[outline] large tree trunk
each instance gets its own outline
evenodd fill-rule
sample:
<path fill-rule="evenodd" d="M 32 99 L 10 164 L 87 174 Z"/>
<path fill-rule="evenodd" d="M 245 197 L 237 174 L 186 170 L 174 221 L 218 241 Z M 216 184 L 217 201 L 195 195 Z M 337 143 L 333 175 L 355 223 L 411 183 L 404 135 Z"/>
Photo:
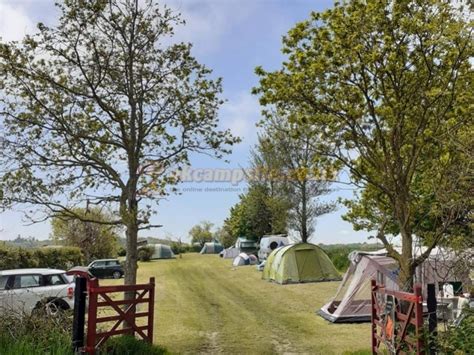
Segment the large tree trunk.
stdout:
<path fill-rule="evenodd" d="M 307 204 L 306 183 L 305 181 L 300 185 L 301 187 L 301 201 L 302 205 L 301 222 L 301 238 L 303 243 L 307 243 L 308 237 L 308 231 L 307 224 L 308 220 L 307 215 Z"/>
<path fill-rule="evenodd" d="M 401 259 L 399 263 L 400 269 L 399 282 L 401 289 L 408 292 L 412 292 L 413 290 L 414 274 L 415 272 L 413 252 L 413 239 L 410 227 L 409 226 L 408 213 L 404 211 L 401 215 L 400 222 L 400 233 L 402 241 L 402 246 Z"/>
<path fill-rule="evenodd" d="M 131 222 L 133 223 L 127 224 L 126 235 L 126 251 L 125 274 L 125 284 L 128 285 L 136 284 L 137 276 L 137 270 L 138 252 L 137 248 L 138 230 L 135 223 Z"/>

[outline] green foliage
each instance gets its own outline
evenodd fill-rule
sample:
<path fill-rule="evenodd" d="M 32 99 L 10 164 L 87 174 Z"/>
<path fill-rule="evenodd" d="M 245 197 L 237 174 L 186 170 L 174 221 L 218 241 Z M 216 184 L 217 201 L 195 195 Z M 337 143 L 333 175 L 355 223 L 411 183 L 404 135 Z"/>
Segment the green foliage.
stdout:
<path fill-rule="evenodd" d="M 26 314 L 15 314 L 10 312 L 2 311 L 2 320 L 0 323 L 0 347 L 2 355 L 21 355 L 25 354 L 38 355 L 48 354 L 63 355 L 70 355 L 73 353 L 71 347 L 72 318 L 68 313 L 60 314 L 55 317 L 45 317 L 42 315 L 34 313 L 30 315 Z"/>
<path fill-rule="evenodd" d="M 136 337 L 130 336 L 124 335 L 126 336 L 111 337 L 104 345 L 102 351 L 99 351 L 99 354 L 108 355 L 164 355 L 169 353 L 166 349 L 160 346 L 151 344 L 142 340 L 137 339 Z"/>
<path fill-rule="evenodd" d="M 17 42 L 0 43 L 0 101 L 3 135 L 9 139 L 2 146 L 1 170 L 0 189 L 2 194 L 1 207 L 6 208 L 17 203 L 39 206 L 40 210 L 28 215 L 32 220 L 52 216 L 79 218 L 72 206 L 94 206 L 112 208 L 114 217 L 108 224 L 125 226 L 128 240 L 125 279 L 126 284 L 136 280 L 138 231 L 155 227 L 150 222 L 154 203 L 159 201 L 173 189 L 166 188 L 179 182 L 175 170 L 189 164 L 190 152 L 203 153 L 220 158 L 229 153 L 231 146 L 240 141 L 227 130 L 219 130 L 218 111 L 223 102 L 221 79 L 211 78 L 211 70 L 197 61 L 191 54 L 191 44 L 173 41 L 174 27 L 184 24 L 179 14 L 150 0 L 140 1 L 66 1 L 57 3 L 60 16 L 53 28 L 39 23 L 37 33 Z"/>
<path fill-rule="evenodd" d="M 463 312 L 466 316 L 459 326 L 450 328 L 446 331 L 439 334 L 438 340 L 438 346 L 440 353 L 447 354 L 463 355 L 471 354 L 474 347 L 474 310 L 466 308 Z"/>
<path fill-rule="evenodd" d="M 367 243 L 360 244 L 354 243 L 356 244 L 342 244 L 328 245 L 320 244 L 321 248 L 324 250 L 331 260 L 334 265 L 339 271 L 344 272 L 346 271 L 350 264 L 348 257 L 349 253 L 355 250 L 368 251 L 372 251 L 381 249 L 384 246 L 380 244 L 365 244 Z"/>
<path fill-rule="evenodd" d="M 45 317 L 39 314 L 17 314 L 10 312 L 3 312 L 0 324 L 0 347 L 2 355 L 41 355 L 45 354 L 64 355 L 72 355 L 73 352 L 71 346 L 72 341 L 71 337 L 72 331 L 72 318 L 69 312 L 57 315 L 56 317 Z M 106 354 L 117 355 L 128 354 L 132 355 L 165 354 L 170 354 L 167 350 L 162 347 L 148 343 L 131 336 L 119 336 L 110 338 L 99 350 L 98 354 Z"/>
<path fill-rule="evenodd" d="M 64 269 L 66 270 L 74 266 L 83 264 L 84 259 L 80 249 L 75 247 L 48 247 L 33 249 L 26 249 L 7 246 L 6 244 L 0 244 L 0 270 L 5 269 L 30 268 L 51 268 Z"/>
<path fill-rule="evenodd" d="M 300 127 L 310 126 L 322 135 L 316 146 L 321 162 L 326 165 L 341 164 L 359 188 L 346 218 L 354 223 L 355 227 L 378 231 L 377 236 L 401 265 L 401 282 L 411 281 L 415 268 L 460 220 L 465 223 L 473 202 L 472 192 L 472 146 L 474 130 L 472 116 L 472 107 L 474 100 L 472 24 L 450 3 L 442 0 L 404 1 L 354 0 L 335 4 L 334 8 L 318 13 L 312 13 L 309 19 L 298 24 L 283 38 L 283 52 L 288 56 L 279 71 L 267 72 L 260 67 L 255 70 L 260 77 L 260 86 L 254 89 L 265 109 L 264 114 L 269 118 L 275 111 Z M 415 259 L 412 254 L 413 234 L 421 234 L 427 247 L 427 252 Z M 393 249 L 386 234 L 400 233 L 403 246 L 402 255 Z"/>
<path fill-rule="evenodd" d="M 126 256 L 126 249 L 122 247 L 119 247 L 117 253 L 118 256 L 122 257 Z"/>
<path fill-rule="evenodd" d="M 201 221 L 200 224 L 193 226 L 189 232 L 189 236 L 191 237 L 191 241 L 193 244 L 198 242 L 201 247 L 207 242 L 211 242 L 213 239 L 213 234 L 211 230 L 213 224 L 207 221 Z"/>
<path fill-rule="evenodd" d="M 287 217 L 287 211 L 286 202 L 278 196 L 272 196 L 268 187 L 260 183 L 254 183 L 249 186 L 247 193 L 239 195 L 239 202 L 230 209 L 230 216 L 224 221 L 224 228 L 230 235 L 230 239 L 234 241 L 239 237 L 245 237 L 256 240 L 266 234 L 277 234 L 286 233 Z"/>
<path fill-rule="evenodd" d="M 169 245 L 174 254 L 182 254 L 187 252 L 192 251 L 191 245 L 181 242 L 181 240 L 176 241 L 174 240 L 175 241 L 171 241 Z"/>
<path fill-rule="evenodd" d="M 261 159 L 264 169 L 272 169 L 276 176 L 270 178 L 269 184 L 284 203 L 281 207 L 286 207 L 286 221 L 290 228 L 298 233 L 302 242 L 307 242 L 313 234 L 317 217 L 335 210 L 335 203 L 321 202 L 320 197 L 329 193 L 330 180 L 334 180 L 340 164 L 336 162 L 330 164 L 318 154 L 317 147 L 322 134 L 309 124 L 297 124 L 289 122 L 287 118 L 274 113 L 266 113 L 260 124 L 265 134 L 259 142 L 263 147 L 259 150 L 278 158 L 278 160 L 272 160 L 271 165 L 265 167 L 266 159 Z"/>
<path fill-rule="evenodd" d="M 229 231 L 225 226 L 218 229 L 217 230 L 214 234 L 214 239 L 220 242 L 220 243 L 224 248 L 228 248 L 234 245 L 236 240 L 236 239 Z"/>
<path fill-rule="evenodd" d="M 143 262 L 147 262 L 150 261 L 155 250 L 154 249 L 152 246 L 143 246 L 138 249 L 138 259 Z"/>
<path fill-rule="evenodd" d="M 51 220 L 52 227 L 53 239 L 57 244 L 77 247 L 81 249 L 85 257 L 86 264 L 96 259 L 113 258 L 117 256 L 118 242 L 118 228 L 110 225 L 100 224 L 113 220 L 113 217 L 103 213 L 100 209 L 96 208 L 86 210 L 77 208 L 73 212 L 81 217 L 97 221 L 95 222 L 85 222 L 79 219 L 56 217 Z"/>

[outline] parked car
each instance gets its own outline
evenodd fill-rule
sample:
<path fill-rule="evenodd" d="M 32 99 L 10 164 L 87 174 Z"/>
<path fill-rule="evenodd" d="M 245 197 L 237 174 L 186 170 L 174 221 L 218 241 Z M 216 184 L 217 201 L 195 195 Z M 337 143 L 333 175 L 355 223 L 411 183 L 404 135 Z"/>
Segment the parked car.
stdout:
<path fill-rule="evenodd" d="M 96 278 L 104 278 L 111 277 L 115 279 L 119 279 L 124 275 L 124 271 L 122 266 L 118 259 L 101 259 L 100 260 L 96 260 L 92 262 L 88 265 L 89 272 Z"/>
<path fill-rule="evenodd" d="M 74 305 L 74 285 L 71 278 L 66 275 L 64 270 L 48 269 L 34 268 L 36 269 L 24 269 L 6 270 L 0 271 L 0 313 L 10 310 L 16 312 L 32 313 L 35 310 L 45 310 L 47 314 L 54 315 L 63 310 L 73 309 Z"/>

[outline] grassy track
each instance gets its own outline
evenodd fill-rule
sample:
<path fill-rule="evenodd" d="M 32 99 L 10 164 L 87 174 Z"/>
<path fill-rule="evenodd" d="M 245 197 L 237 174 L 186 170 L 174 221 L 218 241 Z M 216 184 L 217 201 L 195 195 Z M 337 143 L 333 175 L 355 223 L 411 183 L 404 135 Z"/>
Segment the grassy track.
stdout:
<path fill-rule="evenodd" d="M 333 295 L 339 282 L 332 282 L 292 285 L 277 285 L 261 280 L 261 274 L 252 266 L 233 268 L 229 259 L 224 260 L 215 255 L 184 254 L 182 258 L 171 260 L 162 260 L 139 264 L 139 282 L 146 282 L 150 276 L 155 276 L 157 285 L 156 290 L 155 342 L 175 353 L 263 354 L 278 353 L 338 354 L 370 348 L 369 325 L 334 325 L 316 315 L 315 311 Z"/>

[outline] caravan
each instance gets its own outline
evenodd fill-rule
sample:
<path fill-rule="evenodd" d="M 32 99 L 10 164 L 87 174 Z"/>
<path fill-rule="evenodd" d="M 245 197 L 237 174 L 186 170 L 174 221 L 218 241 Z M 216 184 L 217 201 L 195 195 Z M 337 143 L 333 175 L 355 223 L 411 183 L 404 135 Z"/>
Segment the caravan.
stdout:
<path fill-rule="evenodd" d="M 260 261 L 267 259 L 271 252 L 279 247 L 289 245 L 290 243 L 286 234 L 281 234 L 277 235 L 265 235 L 261 238 L 260 243 L 260 247 L 258 253 L 258 257 Z"/>

